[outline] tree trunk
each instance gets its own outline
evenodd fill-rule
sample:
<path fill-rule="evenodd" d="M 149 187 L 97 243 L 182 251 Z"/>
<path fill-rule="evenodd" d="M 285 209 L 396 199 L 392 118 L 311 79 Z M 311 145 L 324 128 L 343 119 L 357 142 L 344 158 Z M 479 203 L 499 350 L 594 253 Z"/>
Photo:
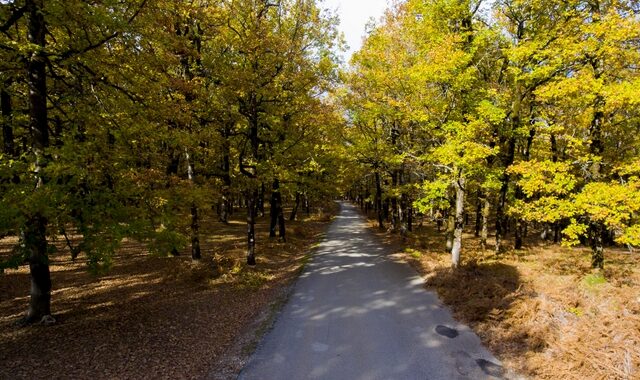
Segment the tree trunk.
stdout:
<path fill-rule="evenodd" d="M 507 156 L 503 163 L 505 171 L 502 177 L 502 184 L 499 195 L 499 199 L 496 211 L 496 243 L 495 250 L 498 255 L 501 251 L 501 246 L 503 238 L 506 234 L 508 227 L 508 220 L 505 214 L 505 210 L 510 180 L 510 176 L 505 170 L 513 163 L 515 155 L 515 138 L 512 137 L 509 142 Z"/>
<path fill-rule="evenodd" d="M 478 190 L 477 193 L 476 205 L 475 220 L 475 225 L 474 236 L 476 237 L 480 237 L 480 235 L 482 227 L 482 219 L 483 195 L 481 190 Z"/>
<path fill-rule="evenodd" d="M 3 152 L 10 157 L 14 157 L 15 155 L 14 138 L 12 122 L 12 109 L 11 98 L 8 92 L 3 89 L 0 92 L 0 106 L 2 118 Z"/>
<path fill-rule="evenodd" d="M 375 178 L 376 194 L 375 198 L 377 214 L 378 218 L 378 226 L 380 229 L 384 229 L 384 218 L 382 206 L 382 191 L 380 175 L 377 170 L 375 173 Z"/>
<path fill-rule="evenodd" d="M 465 178 L 461 177 L 453 183 L 456 191 L 455 222 L 453 237 L 453 242 L 451 252 L 452 263 L 453 267 L 458 267 L 460 262 L 460 258 L 462 243 L 462 237 L 464 225 L 464 216 Z"/>
<path fill-rule="evenodd" d="M 255 189 L 247 191 L 247 265 L 253 266 L 256 265 L 255 252 L 255 227 L 256 215 L 257 209 L 256 204 L 258 196 L 258 188 L 253 188 Z"/>
<path fill-rule="evenodd" d="M 522 249 L 523 245 L 524 238 L 526 233 L 526 222 L 522 220 L 521 216 L 516 216 L 515 241 L 514 248 L 517 250 Z M 535 122 L 532 115 L 531 126 L 525 149 L 523 153 L 523 158 L 526 162 L 530 160 L 530 153 L 533 141 L 536 134 L 535 126 Z M 525 200 L 525 195 L 520 184 L 516 184 L 516 200 Z M 533 107 L 531 113 L 533 116 Z"/>
<path fill-rule="evenodd" d="M 281 196 L 279 184 L 279 179 L 274 179 L 272 186 L 271 200 L 270 205 L 270 233 L 269 238 L 276 238 L 276 229 L 278 225 L 279 217 L 282 212 L 281 209 Z"/>
<path fill-rule="evenodd" d="M 230 154 L 230 147 L 229 136 L 230 132 L 229 127 L 225 127 L 222 134 L 223 140 L 223 157 L 221 165 L 223 174 L 222 177 L 223 182 L 222 195 L 219 218 L 222 223 L 228 223 L 228 218 L 232 211 L 232 203 L 230 197 L 231 185 L 232 185 L 230 169 L 231 169 Z"/>
<path fill-rule="evenodd" d="M 198 208 L 195 202 L 192 202 L 191 207 L 191 242 L 192 260 L 201 260 L 201 252 L 199 236 L 199 229 Z M 194 185 L 194 169 L 191 163 L 190 156 L 186 148 L 184 153 L 187 166 L 187 177 L 192 186 Z"/>
<path fill-rule="evenodd" d="M 451 252 L 453 248 L 453 244 L 455 229 L 455 211 L 454 209 L 455 207 L 453 203 L 448 211 L 447 218 L 446 240 L 446 252 Z M 451 200 L 454 201 L 456 200 Z"/>
<path fill-rule="evenodd" d="M 29 124 L 32 148 L 36 158 L 35 172 L 37 177 L 35 191 L 39 191 L 47 181 L 41 173 L 46 165 L 46 149 L 50 144 L 49 138 L 47 104 L 46 59 L 44 55 L 46 25 L 45 27 L 43 0 L 27 0 L 25 4 L 28 17 L 28 41 L 39 49 L 29 56 L 27 78 L 29 89 Z M 30 217 L 23 231 L 23 243 L 29 254 L 28 260 L 30 268 L 31 280 L 30 305 L 26 319 L 27 324 L 39 321 L 46 316 L 50 316 L 51 288 L 52 288 L 47 250 L 47 244 L 46 233 L 48 220 L 37 210 L 35 215 Z"/>
<path fill-rule="evenodd" d="M 191 214 L 192 218 L 191 227 L 192 237 L 191 235 L 192 251 L 192 260 L 200 260 L 202 256 L 201 255 L 201 250 L 199 236 L 199 227 L 198 208 L 194 202 L 191 207 Z"/>
<path fill-rule="evenodd" d="M 259 194 L 257 202 L 257 214 L 262 218 L 265 214 L 265 209 L 264 204 L 265 204 L 264 200 L 266 192 L 264 183 L 265 182 L 261 183 Z"/>
<path fill-rule="evenodd" d="M 310 202 L 307 195 L 305 193 L 304 200 L 304 206 L 306 215 L 309 216 L 310 214 Z"/>
<path fill-rule="evenodd" d="M 589 237 L 592 251 L 592 255 L 591 260 L 592 268 L 600 270 L 604 269 L 604 252 L 602 234 L 603 236 L 603 229 L 601 223 L 592 223 L 589 228 Z"/>
<path fill-rule="evenodd" d="M 481 240 L 481 249 L 485 250 L 488 238 L 488 222 L 490 214 L 490 210 L 491 204 L 488 196 L 485 194 L 483 201 L 482 219 Z"/>
<path fill-rule="evenodd" d="M 297 191 L 296 194 L 295 198 L 295 202 L 292 210 L 290 216 L 289 220 L 291 221 L 295 221 L 296 219 L 298 209 L 300 204 L 301 198 L 301 193 Z"/>
<path fill-rule="evenodd" d="M 285 219 L 282 204 L 279 208 L 278 218 L 279 232 L 279 238 L 282 242 L 286 242 L 286 230 Z"/>
<path fill-rule="evenodd" d="M 595 111 L 591 125 L 590 134 L 592 140 L 590 150 L 594 156 L 601 157 L 604 152 L 604 145 L 602 133 L 602 124 L 604 117 L 604 113 L 601 109 L 603 101 L 602 97 L 598 96 L 595 102 Z M 592 268 L 600 270 L 604 268 L 604 246 L 602 236 L 605 228 L 602 222 L 592 222 L 589 227 L 589 238 L 592 251 Z M 598 160 L 595 160 L 591 168 L 592 182 L 601 180 L 602 176 L 602 166 Z M 593 70 L 598 70 L 595 66 Z"/>
<path fill-rule="evenodd" d="M 30 323 L 39 322 L 44 317 L 50 315 L 51 293 L 52 288 L 47 250 L 47 241 L 46 236 L 47 220 L 43 217 L 38 215 L 29 220 L 28 224 L 23 233 L 24 240 L 23 243 L 27 251 L 31 277 L 30 306 L 26 317 L 25 322 Z"/>
<path fill-rule="evenodd" d="M 399 208 L 397 196 L 394 194 L 390 199 L 391 213 L 391 229 L 394 233 L 398 230 L 399 224 Z M 393 170 L 391 174 L 392 184 L 392 188 L 395 194 L 396 188 L 398 185 L 398 170 Z"/>

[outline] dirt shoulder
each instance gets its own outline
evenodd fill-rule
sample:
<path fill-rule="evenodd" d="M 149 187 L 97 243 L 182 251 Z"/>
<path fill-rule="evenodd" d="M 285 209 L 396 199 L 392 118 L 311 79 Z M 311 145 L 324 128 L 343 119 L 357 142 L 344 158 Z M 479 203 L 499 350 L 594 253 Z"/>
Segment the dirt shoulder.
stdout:
<path fill-rule="evenodd" d="M 321 215 L 302 216 L 302 221 L 288 223 L 288 241 L 284 243 L 268 240 L 268 217 L 261 218 L 257 226 L 258 264 L 256 268 L 245 267 L 243 258 L 246 227 L 241 209 L 229 225 L 213 222 L 204 223 L 202 230 L 203 261 L 194 265 L 186 253 L 178 257 L 156 257 L 148 255 L 144 247 L 134 242 L 127 242 L 114 259 L 115 265 L 106 275 L 98 277 L 88 273 L 82 259 L 73 263 L 64 251 L 52 257 L 52 280 L 54 286 L 52 308 L 58 323 L 52 326 L 15 327 L 15 321 L 25 312 L 28 302 L 29 279 L 27 267 L 0 273 L 0 379 L 60 378 L 89 379 L 142 378 L 200 379 L 205 378 L 220 379 L 235 378 L 259 337 L 267 329 L 269 322 L 305 263 L 306 255 L 322 236 L 336 208 Z"/>
<path fill-rule="evenodd" d="M 491 249 L 482 251 L 478 240 L 471 234 L 464 234 L 462 264 L 456 271 L 451 268 L 449 254 L 444 250 L 445 242 L 444 233 L 440 233 L 430 226 L 424 225 L 405 238 L 386 232 L 377 232 L 387 243 L 395 247 L 399 257 L 409 262 L 424 276 L 427 287 L 436 291 L 443 302 L 450 307 L 456 318 L 472 327 L 486 346 L 504 362 L 506 368 L 527 377 L 545 379 L 636 379 L 640 377 L 640 255 L 621 250 L 607 249 L 604 274 L 596 275 L 591 272 L 589 250 L 581 248 L 571 249 L 535 240 L 529 241 L 525 250 L 512 251 L 496 256 Z"/>

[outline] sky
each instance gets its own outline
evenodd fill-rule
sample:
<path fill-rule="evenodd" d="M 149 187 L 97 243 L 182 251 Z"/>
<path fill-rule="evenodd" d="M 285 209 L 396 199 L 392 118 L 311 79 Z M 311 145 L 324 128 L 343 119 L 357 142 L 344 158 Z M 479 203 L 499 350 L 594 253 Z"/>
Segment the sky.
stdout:
<path fill-rule="evenodd" d="M 376 20 L 383 15 L 388 5 L 386 0 L 324 0 L 321 7 L 337 10 L 341 23 L 340 30 L 344 33 L 349 49 L 344 56 L 346 63 L 350 59 L 351 55 L 361 47 L 362 42 L 362 38 L 365 34 L 365 27 L 368 21 L 373 16 Z"/>

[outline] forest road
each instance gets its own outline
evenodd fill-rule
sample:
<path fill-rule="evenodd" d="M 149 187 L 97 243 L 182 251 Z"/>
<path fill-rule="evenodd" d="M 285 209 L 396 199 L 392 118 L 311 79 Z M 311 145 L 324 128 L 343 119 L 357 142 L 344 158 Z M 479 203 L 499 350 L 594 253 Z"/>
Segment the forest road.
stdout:
<path fill-rule="evenodd" d="M 425 288 L 422 279 L 408 264 L 394 261 L 386 256 L 391 252 L 367 228 L 364 219 L 353 205 L 341 201 L 341 211 L 330 227 L 326 237 L 317 249 L 295 286 L 291 297 L 279 315 L 272 330 L 266 335 L 238 377 L 243 380 L 362 379 L 487 379 L 500 378 L 504 372 L 499 362 L 481 343 L 479 338 L 467 327 L 454 320 L 449 310 L 441 304 L 436 295 Z"/>

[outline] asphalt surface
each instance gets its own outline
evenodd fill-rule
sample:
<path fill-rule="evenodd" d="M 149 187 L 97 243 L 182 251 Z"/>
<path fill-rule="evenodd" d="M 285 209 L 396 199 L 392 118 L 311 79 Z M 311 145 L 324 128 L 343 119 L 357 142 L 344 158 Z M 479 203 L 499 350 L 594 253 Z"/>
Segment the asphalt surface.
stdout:
<path fill-rule="evenodd" d="M 491 379 L 502 377 L 502 368 L 499 361 L 483 347 L 478 337 L 468 327 L 456 322 L 434 293 L 426 291 L 422 280 L 410 266 L 387 258 L 388 251 L 366 227 L 364 220 L 352 204 L 341 203 L 341 211 L 295 286 L 292 296 L 278 317 L 273 328 L 265 337 L 240 374 L 239 379 L 295 380 L 304 379 Z"/>

